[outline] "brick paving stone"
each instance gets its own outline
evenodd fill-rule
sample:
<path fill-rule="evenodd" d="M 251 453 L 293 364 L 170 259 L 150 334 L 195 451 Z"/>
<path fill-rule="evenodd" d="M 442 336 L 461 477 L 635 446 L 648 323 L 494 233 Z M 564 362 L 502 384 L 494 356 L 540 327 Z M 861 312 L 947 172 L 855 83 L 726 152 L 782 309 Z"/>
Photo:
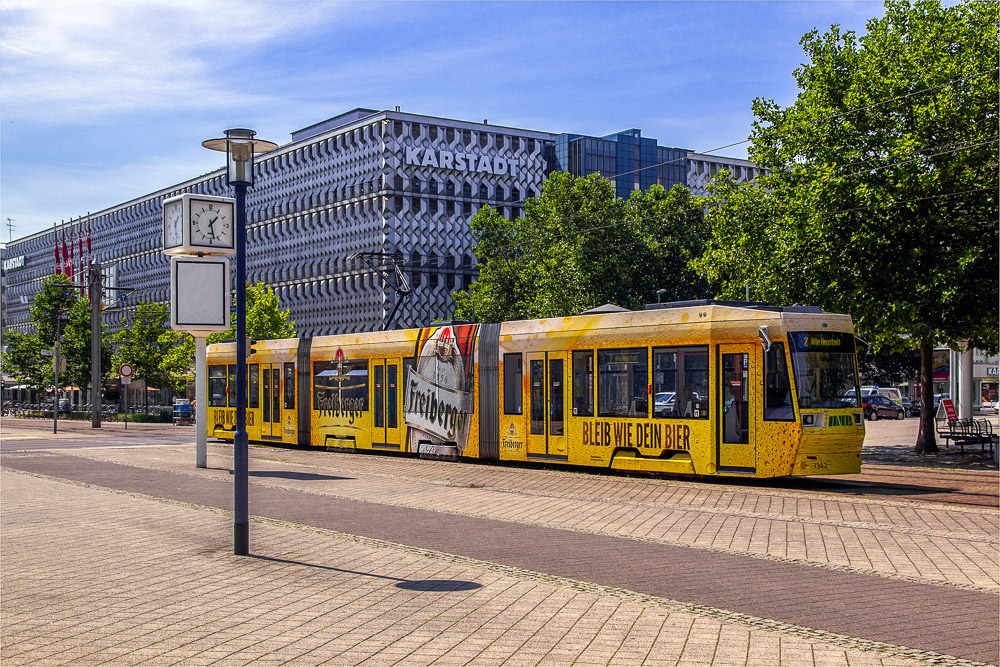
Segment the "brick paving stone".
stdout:
<path fill-rule="evenodd" d="M 541 631 L 528 642 L 529 649 L 532 643 L 542 642 L 542 646 L 548 651 L 554 650 L 562 635 L 559 629 L 572 626 L 570 624 L 578 618 L 580 613 L 584 613 L 583 608 L 575 609 L 581 603 L 572 599 L 564 600 L 556 613 L 559 623 L 553 626 L 554 621 L 550 620 L 541 626 Z M 552 544 L 545 540 L 540 541 L 536 540 L 534 546 L 536 551 L 533 555 L 537 557 L 539 548 L 543 558 L 556 563 L 561 555 L 572 554 L 576 552 L 582 552 L 589 544 L 593 544 L 595 539 L 602 543 L 607 542 L 606 538 L 597 539 L 593 536 L 571 533 L 564 536 L 570 540 L 571 545 L 568 549 L 564 544 L 561 548 L 552 548 Z M 560 564 L 572 575 L 579 574 L 587 574 L 573 569 L 581 567 L 586 564 L 582 559 L 569 557 Z M 418 522 L 420 530 L 426 531 L 432 529 L 435 525 L 435 521 L 426 521 L 421 517 Z M 624 543 L 633 548 L 658 549 L 662 550 L 663 546 L 649 545 L 642 543 Z M 838 621 L 837 617 L 843 613 L 843 609 L 837 608 L 829 611 L 829 620 L 832 624 Z M 823 615 L 821 608 L 817 607 L 818 611 L 814 609 L 812 620 L 814 625 L 816 619 L 826 622 L 828 617 Z M 612 553 L 616 546 L 621 548 L 622 544 L 608 543 L 603 545 L 605 551 Z M 699 581 L 689 592 L 696 593 L 705 586 L 705 581 Z M 500 526 L 505 532 L 518 533 L 517 526 Z M 765 593 L 760 599 L 767 598 L 768 591 L 774 591 L 776 587 L 763 586 L 761 590 Z M 363 620 L 370 622 L 379 616 L 376 614 L 362 615 Z M 681 659 L 701 660 L 701 658 L 691 658 L 695 653 L 689 652 L 687 659 L 682 654 Z M 496 544 L 481 544 L 480 547 L 488 549 L 495 548 Z M 370 635 L 365 635 L 357 640 L 362 642 L 369 641 Z M 803 620 L 807 626 L 811 623 L 808 615 Z M 821 596 L 815 596 L 814 605 L 821 600 Z M 265 596 L 272 591 L 266 590 L 259 595 Z M 145 472 L 147 483 L 151 474 L 153 473 Z M 629 581 L 625 581 L 620 584 L 628 588 Z M 240 633 L 234 630 L 234 642 Z M 578 541 L 582 547 L 573 547 Z M 262 562 L 258 560 L 256 566 L 262 566 Z M 701 642 L 697 640 L 696 644 L 700 646 Z M 51 458 L 47 463 L 52 464 Z M 356 620 L 359 615 L 354 615 Z M 731 606 L 725 605 L 728 609 Z M 901 581 L 896 583 L 901 585 Z M 835 595 L 831 594 L 835 600 Z M 577 578 L 586 578 L 582 576 Z"/>
<path fill-rule="evenodd" d="M 556 471 L 518 470 L 528 491 L 541 483 L 537 478 L 566 477 L 576 490 L 571 494 L 544 498 L 544 505 L 534 495 L 482 488 L 452 488 L 447 500 L 440 499 L 441 484 L 448 484 L 458 463 L 434 469 L 425 466 L 442 462 L 330 454 L 325 452 L 289 452 L 254 448 L 254 454 L 269 457 L 258 465 L 271 467 L 268 478 L 252 478 L 255 485 L 289 488 L 380 503 L 580 530 L 585 525 L 588 532 L 651 540 L 780 559 L 788 559 L 931 582 L 946 583 L 993 591 L 1000 591 L 1000 514 L 994 509 L 931 506 L 866 499 L 823 498 L 807 501 L 757 489 L 748 493 L 739 506 L 719 509 L 719 499 L 737 497 L 728 490 L 683 491 L 684 504 L 611 506 L 614 511 L 628 513 L 631 523 L 655 516 L 658 528 L 642 536 L 608 518 L 607 500 L 595 499 L 586 484 L 605 489 L 609 484 L 599 477 L 569 474 Z M 189 454 L 178 449 L 152 448 L 141 452 L 89 450 L 86 455 L 191 473 Z M 332 472 L 330 482 L 297 479 L 306 469 Z M 713 532 L 684 533 L 695 522 L 710 523 L 718 516 L 731 522 L 715 520 Z M 668 488 L 678 484 L 659 480 L 631 479 L 620 482 Z M 753 517 L 711 515 L 718 512 L 745 512 L 748 508 L 773 514 Z M 481 470 L 493 477 L 512 472 L 479 465 L 462 479 Z M 199 473 L 225 479 L 224 469 Z M 393 474 L 375 473 L 384 460 Z M 531 507 L 544 506 L 549 511 L 540 514 Z M 324 468 L 301 461 L 323 461 Z M 507 476 L 503 486 L 511 487 L 513 478 Z M 580 517 L 589 517 L 585 524 L 573 523 Z M 389 489 L 384 482 L 388 476 L 393 482 Z M 701 505 L 690 505 L 701 497 Z"/>
<path fill-rule="evenodd" d="M 682 523 L 671 530 L 677 531 L 682 525 L 688 527 L 687 540 L 700 545 L 713 545 L 714 541 L 708 543 L 707 538 L 716 539 L 713 533 L 719 533 L 722 527 L 730 520 L 741 522 L 748 520 L 755 526 L 759 523 L 766 525 L 766 538 L 757 537 L 765 540 L 764 552 L 781 550 L 783 555 L 788 552 L 787 537 L 789 526 L 814 528 L 815 524 L 803 524 L 802 519 L 833 522 L 833 526 L 821 525 L 822 529 L 834 528 L 836 533 L 843 532 L 844 527 L 835 524 L 840 521 L 865 522 L 870 524 L 859 528 L 868 533 L 864 538 L 858 538 L 860 548 L 857 558 L 872 559 L 876 552 L 881 552 L 880 557 L 875 559 L 880 567 L 885 568 L 887 572 L 898 570 L 912 559 L 910 552 L 913 541 L 913 531 L 940 531 L 946 535 L 916 535 L 926 541 L 936 540 L 933 545 L 938 551 L 945 550 L 949 557 L 953 551 L 965 552 L 963 557 L 972 560 L 984 558 L 988 561 L 996 562 L 996 513 L 991 514 L 980 511 L 964 511 L 942 507 L 916 508 L 911 505 L 890 501 L 879 501 L 875 503 L 864 499 L 842 498 L 811 499 L 807 501 L 801 498 L 790 498 L 786 492 L 755 489 L 751 494 L 753 498 L 739 498 L 729 489 L 724 489 L 724 493 L 712 489 L 700 490 L 689 488 L 674 489 L 673 486 L 685 486 L 666 483 L 662 483 L 658 480 L 604 480 L 590 476 L 581 476 L 555 471 L 515 471 L 519 474 L 527 472 L 529 485 L 532 480 L 538 483 L 534 498 L 529 492 L 527 499 L 513 498 L 519 502 L 532 501 L 524 507 L 534 506 L 541 507 L 548 506 L 551 511 L 537 515 L 552 517 L 553 526 L 586 526 L 587 530 L 600 532 L 606 516 L 610 518 L 621 516 L 627 519 L 628 513 L 637 507 L 643 511 L 649 511 L 650 498 L 656 498 L 656 502 L 666 505 L 666 508 L 653 508 L 657 511 L 677 514 Z M 386 487 L 385 481 L 391 479 L 393 488 L 399 480 L 406 485 L 405 493 L 401 493 L 388 499 L 375 497 L 374 500 L 380 501 L 384 505 L 388 501 L 395 503 L 397 508 L 406 506 L 405 500 L 411 504 L 420 501 L 427 507 L 427 499 L 435 496 L 435 489 L 441 490 L 441 479 L 434 479 L 434 473 L 427 477 L 431 480 L 422 479 L 412 470 L 418 470 L 420 474 L 448 469 L 448 466 L 423 465 L 430 463 L 437 463 L 403 459 L 400 463 L 389 459 L 391 465 L 395 467 L 391 476 L 380 472 L 382 459 L 370 461 L 361 461 L 361 468 L 368 468 L 358 474 L 351 469 L 359 467 L 357 461 L 371 457 L 329 457 L 324 453 L 323 455 L 327 463 L 331 460 L 344 462 L 343 467 L 332 468 L 328 467 L 318 468 L 310 464 L 299 463 L 294 460 L 268 461 L 270 471 L 277 473 L 281 476 L 253 477 L 254 486 L 268 486 L 272 492 L 292 491 L 301 492 L 309 488 L 308 495 L 314 497 L 325 495 L 340 496 L 344 494 L 343 481 L 350 480 L 354 487 L 347 495 L 367 500 L 370 504 L 373 498 L 366 488 Z M 543 613 L 556 615 L 559 623 L 554 625 L 552 620 L 542 624 L 540 628 L 549 628 L 544 632 L 534 634 L 546 649 L 542 651 L 540 657 L 535 656 L 535 651 L 528 650 L 526 641 L 512 655 L 521 657 L 513 661 L 522 664 L 531 664 L 531 660 L 524 662 L 521 658 L 530 656 L 538 661 L 553 656 L 565 657 L 566 648 L 560 648 L 560 642 L 566 642 L 566 628 L 575 627 L 592 638 L 608 629 L 607 617 L 598 612 L 605 607 L 590 600 L 590 607 L 578 609 L 564 599 L 564 606 L 569 605 L 566 609 L 559 607 L 552 609 L 546 609 Z M 191 477 L 204 476 L 208 481 L 215 480 L 229 482 L 231 478 L 223 470 L 211 471 L 194 471 L 189 468 L 191 461 L 186 461 L 184 466 L 180 464 L 179 457 L 183 455 L 193 458 L 179 448 L 165 448 L 150 448 L 137 455 L 135 450 L 113 450 L 117 453 L 111 457 L 107 451 L 89 450 L 85 452 L 74 452 L 98 459 L 104 458 L 110 460 L 115 458 L 124 459 L 126 454 L 131 457 L 130 461 L 140 467 L 146 466 L 168 470 Z M 498 493 L 497 489 L 490 489 L 454 486 L 445 486 L 447 500 L 433 507 L 436 512 L 455 512 L 471 506 L 477 508 L 486 507 L 503 506 L 503 502 L 491 502 L 490 498 Z M 260 565 L 261 570 L 266 569 L 270 577 L 277 577 L 278 585 L 264 586 L 254 595 L 258 605 L 263 600 L 270 600 L 287 586 L 288 582 L 294 582 L 298 575 L 286 573 L 276 566 L 282 565 L 287 569 L 293 570 L 302 567 L 276 560 L 288 552 L 283 550 L 275 553 L 275 561 L 263 561 Z M 569 510 L 574 504 L 579 505 L 580 497 L 588 494 L 588 489 L 593 487 L 594 479 L 598 480 L 602 488 L 606 489 L 603 500 L 598 493 L 597 514 L 589 516 L 590 520 L 582 521 Z M 575 557 L 571 554 L 561 554 L 557 551 L 541 549 L 539 553 L 550 562 L 557 564 L 571 574 L 579 574 L 581 578 L 586 579 L 587 558 Z M 54 597 L 67 596 L 82 596 L 80 600 L 74 603 L 64 604 L 62 613 L 75 609 L 87 608 L 88 603 L 86 599 L 87 583 L 71 584 L 59 589 Z M 283 619 L 295 618 L 302 622 L 301 616 L 310 609 L 309 605 L 286 600 L 284 603 L 274 608 L 275 620 L 284 625 Z M 855 662 L 839 656 L 845 655 L 845 649 L 835 645 L 827 644 L 828 648 L 818 652 L 824 659 L 836 662 L 846 660 L 852 664 L 856 663 L 863 664 L 870 659 L 880 659 L 877 653 L 861 653 Z M 149 606 L 136 606 L 139 602 L 134 595 L 116 603 L 116 608 L 122 609 L 122 616 L 118 623 L 127 623 L 130 615 L 151 613 Z M 248 619 L 244 613 L 242 622 L 234 626 L 227 626 L 233 629 L 227 634 L 219 632 L 209 636 L 208 642 L 224 637 L 229 641 L 240 645 L 241 637 L 246 637 L 249 632 Z M 170 621 L 158 623 L 151 621 L 145 626 L 146 631 L 138 634 L 120 631 L 118 636 L 127 637 L 131 641 L 148 641 L 159 632 L 163 632 L 164 627 L 170 627 Z M 612 567 L 629 565 L 628 561 L 622 561 L 616 552 L 615 542 L 611 542 L 607 546 L 593 549 L 594 558 L 612 563 Z M 597 649 L 595 664 L 600 664 L 602 654 L 606 662 L 611 661 L 615 654 L 607 649 L 597 650 L 603 644 L 589 639 L 584 646 L 576 647 L 580 641 L 574 639 L 573 649 L 568 652 L 577 651 L 578 658 L 588 648 Z M 499 527 L 496 532 L 490 534 L 483 540 L 476 543 L 475 547 L 488 551 L 497 540 L 507 540 L 519 531 Z M 175 571 L 148 583 L 148 591 L 158 595 L 164 595 L 171 590 L 171 576 L 179 578 Z M 634 525 L 643 531 L 646 537 L 665 534 L 660 528 L 652 529 L 658 526 L 664 526 L 663 519 L 652 519 L 644 517 L 639 523 Z M 481 654 L 477 654 L 470 658 L 483 660 L 482 664 L 491 664 L 477 656 L 499 651 L 497 641 L 505 634 L 492 635 L 481 630 L 479 636 L 489 640 L 485 648 L 481 649 Z M 11 600 L 17 600 L 18 596 L 10 597 L 4 580 L 4 603 L 3 636 L 6 640 L 8 630 L 12 627 L 23 628 L 32 627 L 22 623 L 11 627 L 7 622 L 9 604 Z M 156 549 L 159 535 L 147 526 L 144 531 L 136 531 L 141 535 L 140 548 Z M 303 479 L 302 471 L 321 470 L 325 477 L 341 478 L 318 482 L 336 488 L 316 490 L 316 480 Z M 193 526 L 187 528 L 182 524 L 179 531 L 184 539 L 204 542 L 206 533 L 205 529 Z M 384 604 L 394 598 L 390 595 L 375 593 L 385 587 L 376 585 L 359 592 L 357 598 L 368 601 L 370 595 L 378 595 L 379 604 Z M 227 530 L 221 530 L 222 539 L 216 539 L 213 548 L 215 557 L 222 557 L 228 549 L 227 537 L 232 534 Z M 387 610 L 382 610 L 381 615 L 368 616 L 364 617 L 367 623 L 377 622 L 393 624 L 398 622 L 398 618 Z M 480 478 L 480 467 L 475 467 L 470 470 L 468 466 L 450 466 L 451 470 L 462 469 L 462 479 L 473 480 L 467 483 L 478 483 L 474 481 Z M 782 641 L 789 646 L 797 646 L 803 642 L 807 645 L 812 645 L 796 635 L 786 636 L 772 632 L 770 636 L 778 637 L 777 646 L 782 645 Z M 211 618 L 228 606 L 224 604 L 210 605 L 195 618 Z M 979 569 L 986 572 L 987 579 L 985 586 L 981 575 L 977 585 L 988 590 L 996 580 L 996 574 L 988 567 Z M 95 548 L 113 551 L 117 546 L 115 538 L 104 535 Z M 393 562 L 394 553 L 388 554 L 384 550 L 380 555 L 365 561 L 366 565 L 375 562 L 384 565 Z M 701 659 L 697 650 L 685 655 L 681 649 L 673 659 L 695 663 Z M 495 472 L 485 469 L 510 487 L 512 478 L 510 469 L 502 469 Z M 226 592 L 222 586 L 226 579 L 217 574 L 212 575 L 221 581 L 207 592 L 208 597 L 222 595 Z M 392 630 L 383 630 L 381 635 L 368 635 L 365 641 L 377 643 L 381 642 L 377 637 L 382 636 L 382 643 L 389 642 L 387 638 L 396 636 Z M 795 609 L 795 599 L 784 600 L 779 596 L 765 596 L 761 599 L 770 599 L 772 604 L 784 603 L 790 611 Z M 147 481 L 156 475 L 146 474 L 138 469 L 129 471 L 133 482 Z M 175 596 L 191 605 L 197 605 L 206 595 L 184 597 L 174 588 Z M 294 548 L 308 543 L 308 539 L 301 539 L 303 531 L 296 529 L 293 533 L 294 537 L 288 540 L 294 544 Z M 516 621 L 512 621 L 503 628 L 514 638 L 515 648 L 518 635 L 517 629 L 510 630 L 516 626 Z M 526 495 L 524 494 L 515 494 L 515 489 L 499 491 L 501 495 L 500 501 L 509 501 L 513 495 Z M 246 660 L 248 648 L 244 647 L 237 652 L 231 652 L 234 660 Z M 995 645 L 987 640 L 982 642 L 979 649 L 986 654 L 995 650 Z M 428 573 L 448 569 L 449 564 L 442 564 L 438 561 L 438 566 L 423 566 Z M 433 628 L 433 633 L 440 633 L 440 629 L 431 618 L 425 618 L 423 628 Z M 962 570 L 954 565 L 941 568 L 957 579 Z M 360 549 L 352 549 L 350 545 L 338 545 L 337 554 L 355 553 Z M 66 564 L 58 572 L 59 577 L 72 577 L 72 566 Z M 953 633 L 969 644 L 975 644 L 976 637 L 975 633 L 963 637 L 961 632 Z M 305 457 L 301 460 L 312 460 L 316 453 L 308 452 L 292 452 L 291 455 Z M 171 608 L 172 615 L 177 618 L 186 607 L 183 604 L 179 605 L 175 602 L 176 608 Z M 247 571 L 240 579 L 241 582 L 248 582 L 260 577 Z M 336 590 L 330 590 L 330 595 L 349 595 L 349 588 L 342 587 Z M 755 512 L 763 515 L 743 518 L 731 512 Z M 170 553 L 179 557 L 191 556 L 185 549 L 175 549 Z M 365 643 L 360 644 L 356 641 L 338 650 L 342 652 L 352 650 L 351 646 L 369 646 Z M 117 593 L 113 586 L 101 591 L 102 598 Z M 449 650 L 463 646 L 463 641 L 457 640 L 448 644 Z M 88 625 L 77 624 L 76 632 L 87 632 Z M 538 547 L 529 540 L 522 541 L 523 548 Z M 638 492 L 629 489 L 626 485 L 634 483 L 640 488 Z M 3 508 L 6 517 L 9 509 L 5 494 Z M 357 619 L 359 615 L 358 609 L 352 609 L 351 619 Z M 654 648 L 661 645 L 656 642 L 658 638 L 654 637 L 649 645 Z M 73 528 L 68 522 L 63 521 L 62 526 L 64 530 Z M 257 529 L 255 523 L 254 532 L 254 543 L 256 552 L 257 538 Z M 94 570 L 105 577 L 107 568 Z M 50 609 L 55 610 L 60 608 L 57 599 Z M 847 533 L 858 533 L 858 527 L 852 527 Z M 617 507 L 608 503 L 627 503 L 622 507 Z M 135 577 L 139 568 L 134 568 L 129 574 Z M 442 658 L 447 652 L 441 651 L 434 654 Z M 355 520 L 361 522 L 366 518 L 360 514 Z M 303 600 L 309 597 L 307 593 L 299 592 Z M 323 651 L 323 655 L 338 655 L 334 652 Z M 150 461 L 154 452 L 156 460 L 154 466 Z M 158 640 L 166 647 L 169 642 L 162 639 Z M 248 613 L 252 608 L 245 606 L 241 608 Z M 192 578 L 181 579 L 191 585 Z M 433 521 L 421 527 L 427 528 L 433 525 Z M 731 513 L 722 515 L 717 514 L 721 510 Z M 401 640 L 397 639 L 391 645 L 399 645 Z M 781 577 L 771 578 L 780 584 Z M 257 656 L 261 658 L 271 653 L 262 653 Z M 976 542 L 976 538 L 981 539 L 986 538 L 985 542 Z M 8 457 L 4 455 L 4 464 L 8 464 Z M 749 664 L 770 664 L 765 661 Z M 436 618 L 441 616 L 444 611 L 438 611 Z M 308 549 L 303 545 L 303 553 L 308 553 Z M 283 452 L 279 452 L 280 458 L 287 455 Z M 561 504 L 552 502 L 560 500 L 566 501 Z M 310 622 L 316 621 L 315 617 L 309 617 Z M 665 567 L 664 573 L 669 573 L 669 567 Z M 521 619 L 526 617 L 522 614 L 516 617 Z M 700 650 L 701 643 L 699 634 L 698 645 Z M 255 458 L 253 466 L 259 465 Z M 298 652 L 294 656 L 300 656 L 304 653 Z M 786 662 L 783 664 L 798 664 L 794 662 Z M 505 600 L 504 605 L 513 604 Z M 511 511 L 509 502 L 506 510 Z M 360 577 L 355 575 L 352 579 L 356 580 Z M 174 620 L 173 625 L 178 625 L 178 621 Z M 676 645 L 673 645 L 675 651 L 679 650 Z M 26 598 L 31 596 L 31 593 L 26 593 Z M 311 480 L 312 486 L 305 483 Z M 754 635 L 761 631 L 753 630 Z M 226 493 L 222 492 L 221 497 L 225 497 Z M 662 632 L 661 626 L 656 632 Z M 620 633 L 622 629 L 613 629 Z M 579 477 L 588 478 L 580 481 Z M 507 514 L 512 518 L 517 515 Z M 826 536 L 828 543 L 831 536 Z M 749 627 L 740 625 L 732 627 Z M 5 520 L 4 529 L 8 526 Z M 584 535 L 584 543 L 588 537 Z M 746 554 L 738 554 L 744 558 Z M 590 653 L 586 659 L 590 661 Z M 202 513 L 207 510 L 197 510 Z M 4 655 L 10 655 L 5 650 Z M 4 641 L 5 649 L 8 644 Z M 252 496 L 256 492 L 252 489 Z M 508 606 L 502 608 L 507 611 Z M 832 619 L 836 621 L 834 613 Z M 544 495 L 549 493 L 555 496 Z M 184 659 L 187 655 L 178 658 Z M 945 610 L 950 607 L 945 605 Z M 216 519 L 221 515 L 215 515 Z M 155 608 L 155 600 L 152 604 Z M 939 626 L 937 630 L 940 635 Z M 591 539 L 591 544 L 595 544 Z M 339 568 L 344 570 L 349 568 Z M 660 658 L 664 657 L 661 653 Z"/>

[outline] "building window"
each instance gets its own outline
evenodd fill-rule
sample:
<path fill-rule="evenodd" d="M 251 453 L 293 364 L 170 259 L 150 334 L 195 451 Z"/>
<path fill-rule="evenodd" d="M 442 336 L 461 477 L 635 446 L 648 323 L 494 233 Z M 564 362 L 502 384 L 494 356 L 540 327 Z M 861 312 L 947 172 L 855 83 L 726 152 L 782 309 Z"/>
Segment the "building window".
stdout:
<path fill-rule="evenodd" d="M 488 199 L 489 194 L 487 184 L 481 184 L 479 188 L 479 199 Z"/>
<path fill-rule="evenodd" d="M 472 215 L 472 204 L 469 202 L 464 202 L 463 205 L 463 215 Z"/>
<path fill-rule="evenodd" d="M 511 201 L 516 202 L 520 202 L 520 190 L 516 187 L 512 187 L 510 197 Z"/>
<path fill-rule="evenodd" d="M 428 190 L 430 194 L 438 194 L 438 184 L 436 180 L 432 179 L 428 183 Z"/>
<path fill-rule="evenodd" d="M 467 182 L 462 185 L 462 196 L 468 198 L 472 198 L 472 187 L 470 183 Z"/>
<path fill-rule="evenodd" d="M 455 201 L 448 200 L 446 206 L 446 214 L 449 216 L 453 216 L 455 212 Z"/>
<path fill-rule="evenodd" d="M 504 376 L 504 413 L 510 415 L 523 415 L 523 379 L 522 356 L 519 352 L 513 354 L 504 354 L 503 364 Z"/>
<path fill-rule="evenodd" d="M 446 140 L 448 144 L 454 143 L 454 137 L 455 135 L 454 128 L 448 127 L 446 131 Z"/>
<path fill-rule="evenodd" d="M 401 192 L 404 188 L 404 181 L 402 176 L 397 174 L 394 178 L 394 189 Z"/>
<path fill-rule="evenodd" d="M 411 191 L 416 192 L 421 192 L 421 184 L 419 179 L 413 178 L 410 180 L 411 186 Z"/>
<path fill-rule="evenodd" d="M 479 134 L 479 146 L 482 148 L 486 148 L 488 145 L 488 133 L 481 131 Z"/>

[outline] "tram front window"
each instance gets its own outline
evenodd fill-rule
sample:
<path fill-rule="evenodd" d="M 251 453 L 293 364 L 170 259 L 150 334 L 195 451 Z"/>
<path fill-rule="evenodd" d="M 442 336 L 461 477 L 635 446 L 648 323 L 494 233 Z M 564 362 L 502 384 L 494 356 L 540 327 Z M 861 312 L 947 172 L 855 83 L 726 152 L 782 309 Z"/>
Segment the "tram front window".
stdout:
<path fill-rule="evenodd" d="M 789 334 L 789 342 L 799 408 L 832 408 L 860 408 L 859 398 L 860 394 L 858 380 L 854 336 L 848 333 L 820 332 L 798 332 Z"/>

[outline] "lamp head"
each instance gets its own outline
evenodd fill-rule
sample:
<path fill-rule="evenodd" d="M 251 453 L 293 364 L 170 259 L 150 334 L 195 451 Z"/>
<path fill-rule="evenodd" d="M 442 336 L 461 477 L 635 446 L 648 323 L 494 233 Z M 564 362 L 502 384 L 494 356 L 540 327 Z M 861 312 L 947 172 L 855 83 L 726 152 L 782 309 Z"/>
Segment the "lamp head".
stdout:
<path fill-rule="evenodd" d="M 206 140 L 202 142 L 204 147 L 214 150 L 226 152 L 227 156 L 227 181 L 229 185 L 240 184 L 253 185 L 253 163 L 255 153 L 263 153 L 276 149 L 277 145 L 272 142 L 255 139 L 256 131 L 244 128 L 226 129 L 224 138 Z"/>

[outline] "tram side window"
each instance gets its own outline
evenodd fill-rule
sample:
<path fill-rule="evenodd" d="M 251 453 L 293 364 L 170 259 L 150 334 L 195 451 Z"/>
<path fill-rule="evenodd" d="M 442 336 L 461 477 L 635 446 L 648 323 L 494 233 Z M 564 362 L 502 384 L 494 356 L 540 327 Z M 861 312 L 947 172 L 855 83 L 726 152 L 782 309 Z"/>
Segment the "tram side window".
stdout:
<path fill-rule="evenodd" d="M 573 416 L 593 416 L 593 352 L 589 350 L 578 350 L 573 352 Z"/>
<path fill-rule="evenodd" d="M 787 364 L 783 342 L 772 343 L 771 349 L 765 353 L 764 392 L 764 420 L 794 421 L 794 412 Z"/>
<path fill-rule="evenodd" d="M 236 407 L 236 368 L 235 364 L 230 364 L 228 368 L 227 401 L 227 407 Z"/>
<path fill-rule="evenodd" d="M 328 361 L 316 361 L 313 365 L 313 410 L 330 412 L 337 416 L 360 412 L 366 412 L 368 408 L 368 367 L 367 360 L 349 361 L 339 362 L 330 360 Z"/>
<path fill-rule="evenodd" d="M 598 350 L 598 401 L 599 417 L 646 417 L 648 413 L 648 397 L 647 392 L 648 364 L 646 348 L 634 348 L 632 349 L 618 349 Z"/>
<path fill-rule="evenodd" d="M 522 379 L 523 373 L 522 356 L 519 352 L 511 354 L 504 354 L 504 413 L 510 415 L 518 415 L 523 414 L 523 388 Z"/>
<path fill-rule="evenodd" d="M 296 389 L 295 376 L 295 367 L 293 363 L 285 363 L 283 368 L 284 376 L 284 409 L 294 409 L 295 405 L 295 393 Z"/>
<path fill-rule="evenodd" d="M 708 346 L 678 346 L 678 347 L 653 348 L 653 382 L 654 418 L 674 418 L 705 419 L 709 418 L 708 381 Z"/>
<path fill-rule="evenodd" d="M 209 383 L 209 405 L 213 407 L 226 407 L 226 367 L 222 365 L 214 365 L 208 367 Z"/>
<path fill-rule="evenodd" d="M 248 397 L 248 408 L 259 408 L 259 368 L 258 364 L 250 364 L 248 367 L 249 388 Z"/>

